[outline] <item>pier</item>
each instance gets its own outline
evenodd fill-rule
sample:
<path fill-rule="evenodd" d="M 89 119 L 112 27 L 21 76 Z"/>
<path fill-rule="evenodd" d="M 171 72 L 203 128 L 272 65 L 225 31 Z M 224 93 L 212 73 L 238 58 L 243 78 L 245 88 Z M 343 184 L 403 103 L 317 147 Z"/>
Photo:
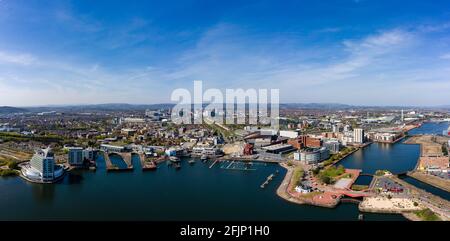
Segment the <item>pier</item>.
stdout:
<path fill-rule="evenodd" d="M 219 160 L 224 161 L 233 161 L 250 162 L 254 162 L 273 163 L 282 163 L 286 161 L 287 160 L 277 160 L 265 158 L 250 156 L 252 157 L 245 157 L 247 156 L 240 157 L 236 157 L 226 156 L 222 158 Z"/>
<path fill-rule="evenodd" d="M 153 161 L 149 162 L 151 163 L 146 163 L 146 157 L 144 153 L 140 152 L 141 153 L 138 153 L 142 170 L 153 170 L 157 168 L 157 166 L 155 162 Z"/>
<path fill-rule="evenodd" d="M 208 167 L 211 168 L 218 162 L 220 161 L 217 159 Z"/>
<path fill-rule="evenodd" d="M 131 160 L 131 153 L 123 153 L 113 152 L 107 153 L 109 152 L 103 152 L 105 162 L 107 171 L 113 171 L 128 170 L 132 170 L 133 168 L 133 166 Z M 126 169 L 121 169 L 112 164 L 110 157 L 110 155 L 117 155 L 121 157 L 124 161 L 126 163 L 127 167 Z"/>
<path fill-rule="evenodd" d="M 269 183 L 275 176 L 275 174 L 270 174 L 266 179 L 264 183 L 259 187 L 264 188 L 265 188 L 265 186 L 269 184 Z"/>
<path fill-rule="evenodd" d="M 248 164 L 249 165 L 253 165 L 252 164 L 251 162 L 233 161 L 223 161 L 224 165 L 223 163 L 220 168 L 223 169 L 230 170 L 247 171 L 252 171 L 257 170 L 254 168 L 249 168 Z"/>
<path fill-rule="evenodd" d="M 231 161 L 231 163 L 225 168 L 228 169 L 232 166 L 232 165 L 234 162 L 235 161 Z"/>

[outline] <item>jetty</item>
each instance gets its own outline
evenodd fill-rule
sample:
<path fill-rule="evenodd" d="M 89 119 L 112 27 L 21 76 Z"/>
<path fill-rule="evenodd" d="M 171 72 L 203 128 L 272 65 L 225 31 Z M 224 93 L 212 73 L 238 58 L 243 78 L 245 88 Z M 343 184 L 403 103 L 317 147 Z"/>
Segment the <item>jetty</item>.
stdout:
<path fill-rule="evenodd" d="M 219 159 L 216 159 L 209 167 L 211 169 L 218 161 L 219 163 Z"/>
<path fill-rule="evenodd" d="M 140 153 L 138 154 L 139 156 L 140 161 L 142 169 L 143 170 L 155 170 L 157 167 L 156 163 L 153 161 L 149 162 L 151 163 L 146 163 L 146 158 L 144 153 Z"/>
<path fill-rule="evenodd" d="M 107 171 L 121 171 L 132 170 L 133 168 L 133 166 L 131 160 L 131 153 L 127 153 L 109 152 L 103 152 L 105 162 Z M 121 157 L 126 164 L 127 166 L 127 168 L 120 168 L 112 164 L 110 157 L 110 155 L 117 155 Z"/>
<path fill-rule="evenodd" d="M 272 179 L 273 181 L 273 179 L 275 176 L 275 174 L 270 174 L 266 179 L 264 183 L 260 185 L 262 186 L 259 187 L 264 188 L 265 188 L 266 184 L 267 186 Z"/>

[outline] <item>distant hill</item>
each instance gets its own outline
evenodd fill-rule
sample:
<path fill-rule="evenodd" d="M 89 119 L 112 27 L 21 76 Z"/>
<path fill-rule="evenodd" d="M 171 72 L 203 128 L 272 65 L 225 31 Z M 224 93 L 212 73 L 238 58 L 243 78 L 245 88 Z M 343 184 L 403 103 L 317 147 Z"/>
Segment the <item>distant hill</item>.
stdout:
<path fill-rule="evenodd" d="M 175 105 L 171 104 L 138 104 L 116 103 L 106 103 L 108 104 L 103 104 L 81 105 L 51 106 L 33 107 L 29 107 L 30 110 L 34 112 L 54 111 L 67 112 L 78 112 L 101 111 L 130 111 L 128 110 L 137 111 L 143 111 L 147 109 L 153 109 L 153 110 L 165 108 L 171 108 Z"/>
<path fill-rule="evenodd" d="M 291 109 L 289 108 L 302 109 L 343 109 L 354 108 L 355 106 L 337 103 L 281 103 L 280 106 L 280 108 Z"/>
<path fill-rule="evenodd" d="M 145 104 L 112 103 L 106 103 L 104 104 L 99 104 L 59 105 L 53 105 L 29 107 L 24 108 L 6 107 L 0 107 L 0 114 L 5 113 L 32 112 L 44 112 L 48 111 L 67 112 L 84 112 L 107 111 L 105 112 L 114 111 L 144 111 L 147 109 L 153 110 L 160 109 L 166 109 L 173 108 L 176 103 Z M 280 109 L 300 109 L 323 110 L 347 110 L 351 109 L 355 110 L 359 109 L 378 110 L 387 110 L 410 109 L 450 109 L 450 105 L 432 106 L 428 107 L 412 106 L 380 106 L 358 105 L 353 105 L 337 103 L 280 103 Z M 204 108 L 209 103 L 203 103 Z"/>
<path fill-rule="evenodd" d="M 12 107 L 8 106 L 0 106 L 0 114 L 6 114 L 21 113 L 28 112 L 28 110 L 23 108 Z"/>

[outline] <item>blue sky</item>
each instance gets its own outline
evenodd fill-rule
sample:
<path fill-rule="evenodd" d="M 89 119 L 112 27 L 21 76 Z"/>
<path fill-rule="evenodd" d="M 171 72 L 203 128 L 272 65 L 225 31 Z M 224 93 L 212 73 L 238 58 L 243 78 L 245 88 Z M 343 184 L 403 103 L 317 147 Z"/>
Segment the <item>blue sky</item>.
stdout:
<path fill-rule="evenodd" d="M 280 88 L 280 102 L 334 102 L 361 105 L 437 105 L 450 104 L 450 1 L 388 1 L 376 0 L 296 1 L 118 1 L 85 0 L 71 1 L 0 0 L 0 105 L 23 106 L 57 104 L 115 103 L 154 103 L 169 102 L 171 92 L 176 88 L 193 89 L 193 80 L 203 80 L 205 88 Z"/>

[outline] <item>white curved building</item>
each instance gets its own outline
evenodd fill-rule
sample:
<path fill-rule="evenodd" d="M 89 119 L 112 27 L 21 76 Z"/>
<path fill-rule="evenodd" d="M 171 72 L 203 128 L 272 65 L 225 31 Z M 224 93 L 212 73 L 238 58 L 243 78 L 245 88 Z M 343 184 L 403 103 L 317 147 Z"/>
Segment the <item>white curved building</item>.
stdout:
<path fill-rule="evenodd" d="M 43 149 L 36 152 L 30 161 L 30 162 L 25 164 L 21 166 L 21 171 L 24 178 L 30 181 L 43 183 L 57 181 L 64 173 L 64 168 L 61 166 L 55 164 L 54 154 L 50 148 L 46 148 L 48 149 Z"/>

